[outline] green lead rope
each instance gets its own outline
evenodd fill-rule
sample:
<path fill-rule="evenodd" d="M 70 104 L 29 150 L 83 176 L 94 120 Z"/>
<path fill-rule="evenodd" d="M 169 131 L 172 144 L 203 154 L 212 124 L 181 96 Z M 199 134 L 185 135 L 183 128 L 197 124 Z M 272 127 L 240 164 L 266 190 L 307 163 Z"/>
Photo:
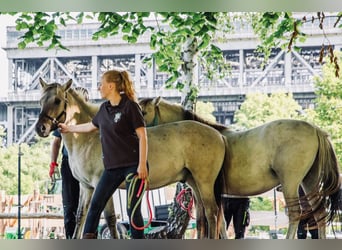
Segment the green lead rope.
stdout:
<path fill-rule="evenodd" d="M 137 194 L 136 197 L 139 198 L 136 204 L 132 210 L 131 219 L 131 224 L 134 228 L 138 230 L 142 230 L 146 228 L 151 224 L 152 218 L 152 211 L 148 198 L 148 191 L 146 194 L 147 202 L 149 210 L 149 220 L 147 224 L 141 227 L 135 225 L 132 219 L 135 212 L 138 206 L 141 202 L 143 195 L 146 190 L 148 185 L 148 181 L 144 180 L 141 180 L 141 183 Z M 139 179 L 136 174 L 130 173 L 130 174 L 126 176 L 126 182 L 130 184 L 127 193 L 128 200 L 127 203 L 128 210 L 129 209 L 131 208 L 131 203 L 134 193 L 134 192 L 137 182 Z"/>

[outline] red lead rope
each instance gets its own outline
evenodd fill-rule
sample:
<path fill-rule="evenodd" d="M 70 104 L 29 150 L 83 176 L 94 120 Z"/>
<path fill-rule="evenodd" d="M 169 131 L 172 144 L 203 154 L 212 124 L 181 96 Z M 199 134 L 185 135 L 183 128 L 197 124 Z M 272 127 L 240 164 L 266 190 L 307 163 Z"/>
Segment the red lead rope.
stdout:
<path fill-rule="evenodd" d="M 194 201 L 194 200 L 191 189 L 182 189 L 179 193 L 176 198 L 176 200 L 180 206 L 184 211 L 187 211 L 190 218 L 195 219 L 192 215 L 192 209 Z M 191 198 L 189 202 L 187 208 L 184 204 L 186 201 L 186 197 L 185 195 L 190 192 Z"/>
<path fill-rule="evenodd" d="M 131 216 L 131 220 L 130 222 L 132 226 L 133 227 L 137 230 L 142 230 L 146 228 L 151 224 L 152 220 L 152 210 L 148 194 L 149 194 L 148 185 L 148 181 L 144 180 L 141 180 L 141 181 L 136 197 L 139 198 L 137 203 L 135 207 L 133 208 Z M 138 204 L 141 203 L 142 197 L 145 191 L 146 191 L 146 199 L 148 207 L 149 217 L 149 219 L 146 225 L 142 226 L 137 226 L 132 219 L 134 217 L 133 215 L 136 209 Z M 133 190 L 137 180 L 138 180 L 137 176 L 133 176 L 130 180 L 129 177 L 130 177 L 129 175 L 127 179 L 126 177 L 126 181 L 130 181 L 131 183 L 128 192 L 128 198 L 131 199 L 131 191 Z M 130 206 L 130 201 L 129 199 L 128 206 Z"/>

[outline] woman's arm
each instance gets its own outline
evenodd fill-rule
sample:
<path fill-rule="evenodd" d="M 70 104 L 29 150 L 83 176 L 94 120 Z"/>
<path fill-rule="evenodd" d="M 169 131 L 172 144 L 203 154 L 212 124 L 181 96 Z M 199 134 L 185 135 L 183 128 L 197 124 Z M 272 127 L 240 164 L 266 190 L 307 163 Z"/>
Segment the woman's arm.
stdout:
<path fill-rule="evenodd" d="M 92 122 L 87 123 L 74 125 L 67 125 L 62 123 L 58 124 L 59 129 L 61 133 L 69 133 L 67 132 L 76 133 L 84 133 L 94 131 L 98 129 Z"/>
<path fill-rule="evenodd" d="M 139 163 L 137 171 L 138 175 L 140 179 L 145 179 L 148 177 L 147 162 L 147 156 L 148 148 L 147 137 L 146 128 L 144 127 L 140 127 L 136 129 L 136 133 L 139 139 Z"/>

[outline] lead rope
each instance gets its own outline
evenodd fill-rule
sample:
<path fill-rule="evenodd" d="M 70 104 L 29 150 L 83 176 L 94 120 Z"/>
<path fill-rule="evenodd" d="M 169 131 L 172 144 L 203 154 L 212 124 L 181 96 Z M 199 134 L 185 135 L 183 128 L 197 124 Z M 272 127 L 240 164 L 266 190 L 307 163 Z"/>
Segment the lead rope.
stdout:
<path fill-rule="evenodd" d="M 182 210 L 187 211 L 187 212 L 190 217 L 190 218 L 194 219 L 196 218 L 192 216 L 192 209 L 194 201 L 194 200 L 191 189 L 185 188 L 186 189 L 182 189 L 178 194 L 176 198 L 176 200 L 180 206 Z M 191 198 L 187 206 L 184 205 L 185 202 L 187 202 L 187 200 L 185 196 L 188 193 L 190 193 Z"/>
<path fill-rule="evenodd" d="M 137 198 L 139 198 L 137 202 L 132 210 L 130 222 L 133 227 L 137 230 L 142 230 L 146 228 L 151 224 L 152 220 L 152 209 L 149 200 L 148 193 L 149 195 L 148 185 L 148 181 L 144 179 L 142 179 L 140 184 L 139 189 L 136 195 Z M 148 207 L 149 217 L 148 223 L 144 225 L 140 227 L 140 226 L 135 225 L 135 224 L 132 218 L 134 217 L 135 210 L 136 210 L 138 205 L 141 203 L 143 195 L 146 190 L 146 199 Z M 133 195 L 134 195 L 134 191 L 136 184 L 139 179 L 135 174 L 132 173 L 126 176 L 126 182 L 130 183 L 127 193 L 128 199 L 127 203 L 128 208 L 130 208 Z"/>

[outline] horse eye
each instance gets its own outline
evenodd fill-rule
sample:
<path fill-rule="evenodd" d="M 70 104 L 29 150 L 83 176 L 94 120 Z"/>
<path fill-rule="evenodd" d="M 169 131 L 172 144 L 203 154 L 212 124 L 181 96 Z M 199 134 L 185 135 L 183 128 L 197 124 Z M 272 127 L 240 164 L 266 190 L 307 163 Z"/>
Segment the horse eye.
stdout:
<path fill-rule="evenodd" d="M 61 100 L 57 98 L 56 98 L 54 102 L 55 105 L 59 105 L 61 102 Z"/>

